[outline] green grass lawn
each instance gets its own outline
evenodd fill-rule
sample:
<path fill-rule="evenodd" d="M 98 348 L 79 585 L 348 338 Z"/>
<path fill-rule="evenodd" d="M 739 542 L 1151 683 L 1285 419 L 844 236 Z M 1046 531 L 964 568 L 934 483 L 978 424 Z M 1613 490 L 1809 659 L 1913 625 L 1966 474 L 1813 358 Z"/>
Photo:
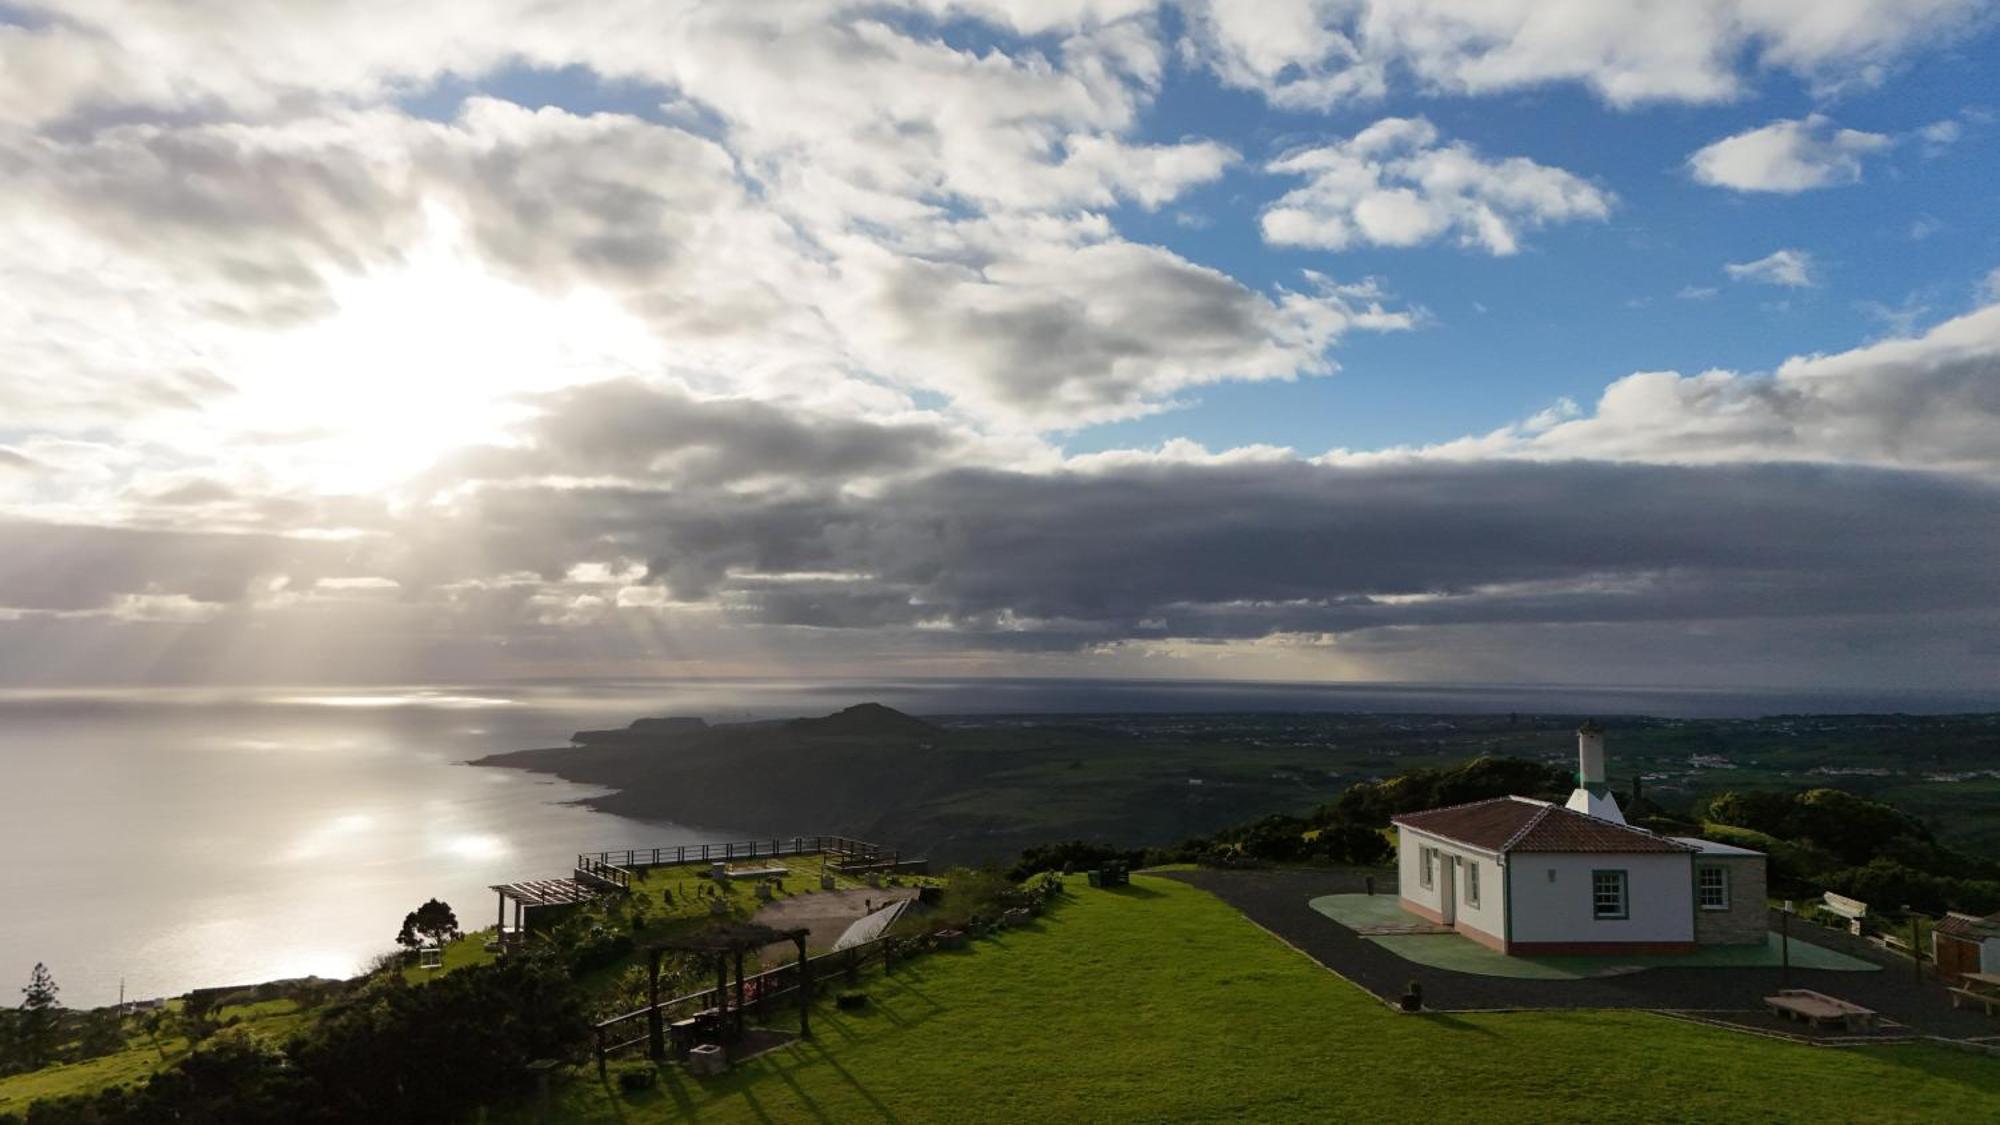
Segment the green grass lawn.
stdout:
<path fill-rule="evenodd" d="M 865 982 L 873 1006 L 861 1014 L 818 1011 L 815 1042 L 791 1045 L 714 1080 L 696 1080 L 669 1066 L 654 1091 L 627 1098 L 582 1069 L 558 1090 L 558 1120 L 642 1122 L 690 1119 L 721 1121 L 1222 1120 L 1299 1121 L 1425 1119 L 1649 1121 L 1986 1120 L 2000 1101 L 2000 1062 L 1925 1045 L 1829 1051 L 1689 1025 L 1642 1013 L 1599 1012 L 1432 1016 L 1398 1015 L 1257 928 L 1218 900 L 1175 881 L 1140 876 L 1125 890 L 1092 890 L 1072 878 L 1073 900 L 1029 928 L 1005 932 L 962 953 L 937 953 Z M 525 1105 L 512 1120 L 534 1119 Z"/>
<path fill-rule="evenodd" d="M 126 1021 L 126 1049 L 92 1059 L 0 1078 L 0 1112 L 23 1112 L 35 1100 L 90 1092 L 111 1086 L 136 1084 L 186 1055 L 189 1046 L 185 1038 L 163 1035 L 158 1048 L 133 1018 Z M 247 1027 L 254 1035 L 281 1042 L 312 1018 L 291 1000 L 280 999 L 221 1008 L 216 1017 L 226 1025 Z"/>

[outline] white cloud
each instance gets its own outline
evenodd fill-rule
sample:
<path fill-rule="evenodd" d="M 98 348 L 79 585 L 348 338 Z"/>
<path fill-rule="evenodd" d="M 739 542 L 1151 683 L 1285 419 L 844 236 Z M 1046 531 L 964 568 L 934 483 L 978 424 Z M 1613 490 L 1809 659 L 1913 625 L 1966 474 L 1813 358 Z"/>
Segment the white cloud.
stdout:
<path fill-rule="evenodd" d="M 1672 371 L 1638 372 L 1610 383 L 1591 412 L 1554 421 L 1545 416 L 1481 436 L 1405 453 L 1426 458 L 1526 457 L 1683 463 L 1812 461 L 1971 473 L 2000 479 L 2000 292 L 1994 303 L 1910 338 L 1891 339 L 1837 354 L 1793 356 L 1768 375 L 1718 369 L 1687 375 Z"/>
<path fill-rule="evenodd" d="M 1676 292 L 1676 297 L 1683 300 L 1706 300 L 1711 299 L 1719 293 L 1718 288 L 1711 286 L 1698 286 L 1690 284 L 1683 287 Z"/>
<path fill-rule="evenodd" d="M 1726 264 L 1723 269 L 1731 279 L 1795 288 L 1810 287 L 1817 283 L 1815 262 L 1810 252 L 1788 248 L 1777 250 L 1763 258 L 1748 262 Z"/>
<path fill-rule="evenodd" d="M 1950 39 L 1977 22 L 1983 7 L 1979 0 L 1691 0 L 1677 3 L 1619 0 L 1554 5 L 1536 0 L 1190 0 L 1191 50 L 1230 85 L 1259 91 L 1274 103 L 1292 108 L 1321 108 L 1381 96 L 1402 73 L 1428 93 L 1489 94 L 1561 82 L 1578 82 L 1615 107 L 1656 102 L 1713 103 L 1741 98 L 1757 70 L 1788 70 L 1823 91 L 1877 84 L 1905 55 Z"/>
<path fill-rule="evenodd" d="M 1943 119 L 1918 128 L 1915 132 L 1924 145 L 1927 155 L 1938 155 L 1964 137 L 1964 126 L 1956 119 Z"/>
<path fill-rule="evenodd" d="M 1291 152 L 1267 166 L 1271 172 L 1305 177 L 1308 183 L 1287 193 L 1263 212 L 1260 226 L 1268 243 L 1340 250 L 1357 243 L 1414 247 L 1451 234 L 1459 244 L 1502 256 L 1518 251 L 1520 232 L 1553 223 L 1607 218 L 1615 197 L 1574 174 L 1520 157 L 1489 160 L 1461 141 L 1440 145 L 1437 128 L 1423 118 L 1384 118 L 1343 142 Z"/>
<path fill-rule="evenodd" d="M 1887 135 L 1840 128 L 1823 115 L 1796 120 L 1781 120 L 1713 142 L 1689 156 L 1688 164 L 1695 178 L 1702 183 L 1742 191 L 1792 193 L 1858 182 L 1862 174 L 1862 156 L 1884 150 L 1892 143 Z"/>

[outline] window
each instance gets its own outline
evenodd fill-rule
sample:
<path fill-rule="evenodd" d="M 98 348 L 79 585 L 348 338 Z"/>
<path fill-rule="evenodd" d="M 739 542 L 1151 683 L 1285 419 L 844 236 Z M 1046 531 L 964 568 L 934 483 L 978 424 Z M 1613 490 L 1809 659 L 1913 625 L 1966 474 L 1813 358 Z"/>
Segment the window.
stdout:
<path fill-rule="evenodd" d="M 1436 849 L 1429 847 L 1420 848 L 1421 864 L 1420 882 L 1423 888 L 1432 888 L 1435 883 L 1435 867 L 1438 853 Z"/>
<path fill-rule="evenodd" d="M 1477 908 L 1480 904 L 1479 864 L 1475 861 L 1468 861 L 1466 870 L 1465 895 L 1467 905 Z"/>
<path fill-rule="evenodd" d="M 1697 868 L 1699 906 L 1705 910 L 1727 910 L 1729 905 L 1728 873 L 1726 867 L 1710 865 Z"/>
<path fill-rule="evenodd" d="M 1624 919 L 1628 917 L 1627 888 L 1627 872 L 1623 870 L 1598 870 L 1593 872 L 1593 916 L 1598 919 Z"/>

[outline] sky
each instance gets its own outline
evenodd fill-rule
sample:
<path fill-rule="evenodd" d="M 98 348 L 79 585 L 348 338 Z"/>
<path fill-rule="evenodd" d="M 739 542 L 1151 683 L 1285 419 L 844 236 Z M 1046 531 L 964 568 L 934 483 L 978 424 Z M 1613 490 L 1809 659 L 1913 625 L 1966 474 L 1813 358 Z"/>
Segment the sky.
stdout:
<path fill-rule="evenodd" d="M 2000 678 L 2000 493 L 2000 9 L 1966 0 L 1485 0 L 767 0 L 501 0 L 451 5 L 0 0 L 0 686 L 404 682 L 655 676 L 1101 676 L 1834 689 L 1987 689 Z"/>

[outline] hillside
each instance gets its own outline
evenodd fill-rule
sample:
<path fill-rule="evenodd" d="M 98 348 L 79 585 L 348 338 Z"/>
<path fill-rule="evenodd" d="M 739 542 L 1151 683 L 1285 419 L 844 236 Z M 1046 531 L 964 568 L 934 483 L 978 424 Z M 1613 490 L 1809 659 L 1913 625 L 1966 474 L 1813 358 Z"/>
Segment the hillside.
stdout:
<path fill-rule="evenodd" d="M 1290 949 L 1208 894 L 1172 880 L 1139 876 L 1128 889 L 1098 892 L 1071 880 L 1076 898 L 1040 922 L 958 953 L 937 953 L 865 982 L 871 1005 L 859 1014 L 822 1009 L 815 1042 L 781 1048 L 718 1079 L 695 1079 L 676 1067 L 661 1069 L 657 1088 L 628 1096 L 583 1070 L 559 1090 L 558 1119 L 595 1122 L 736 1121 L 1367 1121 L 1404 1119 L 1820 1122 L 1864 1117 L 1877 1122 L 1982 1120 L 2000 1095 L 2000 1068 L 1992 1060 L 1924 1045 L 1830 1051 L 1686 1024 L 1643 1012 L 1571 1012 L 1402 1016 Z M 1423 1082 L 1419 1113 L 1408 1071 L 1412 1059 L 1449 1060 L 1451 1081 Z M 508 1121 L 533 1121 L 525 1106 Z"/>
<path fill-rule="evenodd" d="M 620 731 L 579 731 L 573 746 L 490 755 L 471 764 L 534 770 L 616 791 L 585 802 L 605 812 L 760 835 L 791 835 L 804 831 L 854 835 L 947 862 L 1009 860 L 1029 845 L 1074 837 L 1158 844 L 1213 830 L 1275 808 L 1306 807 L 1337 794 L 1340 776 L 1300 772 L 1269 752 L 1236 753 L 1205 742 L 1163 739 L 1139 742 L 1116 730 L 1085 724 L 930 722 L 866 702 L 827 716 L 776 722 L 655 727 L 642 720 Z"/>
<path fill-rule="evenodd" d="M 1304 814 L 1353 786 L 1421 767 L 1452 767 L 1481 756 L 1523 757 L 1565 772 L 1574 769 L 1574 716 L 1506 714 L 1144 714 L 915 718 L 879 705 L 863 704 L 829 716 L 791 721 L 709 725 L 697 718 L 643 719 L 617 731 L 579 731 L 572 746 L 492 755 L 475 763 L 540 771 L 617 791 L 587 803 L 626 816 L 762 835 L 823 831 L 855 835 L 946 860 L 1010 860 L 1025 847 L 1080 838 L 1128 847 L 1174 843 L 1274 813 Z M 1924 819 L 1942 840 L 1980 856 L 2000 856 L 2000 823 L 1987 814 L 2000 778 L 2000 716 L 1777 716 L 1753 720 L 1609 719 L 1612 780 L 1624 792 L 1642 777 L 1645 795 L 1659 808 L 1684 810 L 1721 791 L 1789 791 L 1830 785 L 1892 804 Z"/>

